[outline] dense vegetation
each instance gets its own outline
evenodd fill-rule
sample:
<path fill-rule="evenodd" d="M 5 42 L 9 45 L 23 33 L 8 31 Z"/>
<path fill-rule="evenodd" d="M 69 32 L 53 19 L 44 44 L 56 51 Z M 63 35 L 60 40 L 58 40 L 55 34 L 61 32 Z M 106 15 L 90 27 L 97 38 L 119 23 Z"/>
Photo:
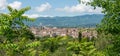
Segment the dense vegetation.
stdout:
<path fill-rule="evenodd" d="M 120 32 L 120 0 L 92 0 L 94 1 L 89 4 L 93 6 L 96 8 L 96 7 L 100 7 L 104 10 L 102 11 L 105 15 L 104 18 L 101 22 L 97 27 L 97 30 L 99 34 L 99 38 L 103 41 L 104 39 L 106 41 L 106 45 L 105 43 L 103 50 L 104 49 L 109 56 L 120 56 L 120 47 L 119 49 L 120 43 L 120 34 L 119 36 Z M 97 41 L 96 43 L 98 43 Z"/>
<path fill-rule="evenodd" d="M 39 38 L 35 37 L 29 29 L 27 25 L 24 24 L 24 21 L 33 21 L 32 19 L 27 17 L 28 16 L 23 16 L 24 13 L 30 9 L 30 7 L 27 7 L 19 10 L 13 9 L 9 6 L 8 7 L 9 13 L 7 14 L 0 14 L 0 55 L 3 56 L 120 56 L 120 47 L 119 49 L 120 43 L 120 34 L 119 36 L 120 28 L 120 1 L 118 0 L 94 0 L 90 3 L 87 3 L 90 5 L 95 7 L 99 7 L 103 8 L 103 12 L 105 15 L 105 16 L 101 23 L 99 25 L 98 24 L 96 29 L 98 32 L 98 37 L 93 40 L 89 40 L 89 38 L 83 37 L 81 37 L 81 32 L 79 32 L 79 37 L 77 38 L 73 38 L 68 36 L 60 37 L 62 36 L 51 37 L 47 37 L 49 36 Z"/>

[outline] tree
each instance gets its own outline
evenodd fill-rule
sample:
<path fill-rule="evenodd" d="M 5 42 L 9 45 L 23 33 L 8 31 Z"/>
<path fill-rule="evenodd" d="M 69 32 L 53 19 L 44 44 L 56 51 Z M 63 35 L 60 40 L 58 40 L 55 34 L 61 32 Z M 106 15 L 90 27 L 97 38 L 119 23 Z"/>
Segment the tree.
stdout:
<path fill-rule="evenodd" d="M 36 54 L 40 54 L 40 52 L 38 52 L 36 48 L 40 46 L 40 44 L 41 46 L 40 41 L 33 41 L 29 40 L 26 38 L 21 38 L 23 39 L 18 39 L 20 40 L 16 42 L 14 41 L 13 43 L 7 42 L 9 43 L 4 43 L 0 44 L 0 54 L 4 56 L 4 55 L 7 56 L 35 56 Z"/>
<path fill-rule="evenodd" d="M 101 12 L 105 14 L 105 15 L 103 19 L 100 24 L 97 25 L 97 30 L 99 34 L 104 33 L 106 34 L 104 35 L 112 34 L 112 36 L 107 37 L 110 39 L 109 43 L 111 44 L 107 45 L 106 50 L 108 52 L 109 56 L 119 56 L 120 54 L 119 48 L 120 50 L 119 45 L 120 47 L 120 34 L 119 36 L 120 32 L 120 0 L 94 0 L 88 4 L 92 5 L 90 6 L 94 6 L 94 8 L 99 7 L 100 7 L 104 10 Z"/>
<path fill-rule="evenodd" d="M 55 50 L 56 50 L 60 47 L 61 43 L 61 40 L 60 39 L 62 38 L 58 37 L 50 37 L 46 39 L 43 43 L 43 52 L 45 50 L 49 50 L 51 52 L 55 52 Z"/>
<path fill-rule="evenodd" d="M 47 56 L 47 52 L 42 52 L 39 47 L 40 47 L 41 43 L 40 41 L 33 40 L 34 36 L 31 31 L 30 31 L 28 27 L 24 22 L 28 21 L 32 21 L 31 19 L 33 18 L 28 18 L 27 16 L 23 16 L 24 13 L 30 9 L 30 7 L 23 8 L 19 10 L 13 9 L 9 6 L 8 5 L 8 9 L 10 13 L 6 14 L 0 14 L 0 54 L 3 56 L 36 56 L 40 55 L 41 56 L 41 55 L 45 56 L 45 55 Z"/>
<path fill-rule="evenodd" d="M 30 9 L 30 7 L 23 8 L 19 10 L 11 8 L 10 6 L 6 7 L 8 8 L 9 12 L 8 14 L 3 14 L 5 13 L 0 14 L 0 35 L 6 38 L 8 39 L 6 40 L 10 40 L 13 39 L 17 37 L 19 38 L 20 37 L 25 37 L 27 34 L 27 38 L 29 34 L 30 38 L 33 38 L 34 36 L 28 29 L 27 27 L 29 27 L 25 24 L 23 23 L 27 21 L 32 21 L 31 18 L 27 17 L 28 16 L 23 16 L 24 13 Z"/>
<path fill-rule="evenodd" d="M 94 46 L 93 42 L 87 42 L 87 39 L 86 38 L 82 38 L 80 42 L 79 41 L 69 42 L 68 41 L 68 46 L 67 50 L 73 51 L 76 55 L 89 56 L 93 56 L 96 50 L 95 46 Z"/>
<path fill-rule="evenodd" d="M 102 32 L 103 31 L 107 33 L 115 34 L 119 34 L 120 30 L 120 7 L 119 9 L 120 5 L 120 1 L 118 0 L 92 0 L 94 1 L 90 3 L 90 5 L 96 7 L 94 8 L 99 7 L 100 7 L 104 10 L 101 12 L 105 14 L 104 18 L 101 23 L 97 26 L 98 30 L 98 32 Z"/>

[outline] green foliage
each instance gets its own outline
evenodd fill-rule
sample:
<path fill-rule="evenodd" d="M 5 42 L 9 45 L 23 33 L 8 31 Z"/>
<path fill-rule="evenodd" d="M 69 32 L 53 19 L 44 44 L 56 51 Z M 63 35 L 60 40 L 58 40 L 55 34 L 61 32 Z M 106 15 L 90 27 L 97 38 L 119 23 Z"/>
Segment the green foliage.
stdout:
<path fill-rule="evenodd" d="M 39 47 L 40 46 L 40 41 L 33 41 L 32 43 L 31 40 L 29 40 L 25 38 L 20 39 L 19 41 L 12 43 L 9 42 L 8 43 L 4 43 L 0 45 L 0 49 L 2 49 L 0 51 L 5 53 L 1 53 L 6 56 L 20 56 L 23 55 L 23 56 L 35 56 L 37 51 L 36 49 L 36 47 Z M 31 43 L 30 43 L 31 42 Z"/>
<path fill-rule="evenodd" d="M 41 51 L 39 56 L 48 56 L 49 52 L 47 49 L 46 51 L 42 52 Z"/>
<path fill-rule="evenodd" d="M 33 21 L 31 19 L 26 16 L 23 16 L 24 13 L 30 9 L 30 7 L 23 8 L 19 10 L 13 9 L 9 6 L 7 7 L 9 11 L 9 13 L 7 14 L 2 14 L 4 13 L 0 14 L 0 35 L 4 36 L 5 37 L 9 40 L 17 37 L 25 37 L 23 33 L 27 32 L 27 31 L 31 32 L 28 30 L 27 29 L 27 25 L 24 24 L 24 21 Z M 32 33 L 30 34 L 32 35 Z M 34 36 L 32 36 L 32 37 L 33 37 Z"/>
<path fill-rule="evenodd" d="M 64 40 L 62 37 L 49 37 L 51 38 L 47 38 L 43 43 L 43 50 L 49 50 L 51 52 L 55 52 L 55 50 L 57 50 L 59 46 L 63 45 L 62 44 L 61 41 Z"/>
<path fill-rule="evenodd" d="M 98 32 L 102 38 L 98 38 L 102 40 L 98 40 L 97 43 L 104 42 L 104 44 L 101 44 L 105 47 L 102 49 L 105 49 L 105 52 L 110 56 L 119 56 L 120 54 L 119 48 L 120 50 L 119 45 L 120 47 L 120 36 L 119 38 L 120 34 L 119 36 L 120 32 L 120 0 L 93 0 L 90 4 L 89 2 L 90 5 L 96 7 L 94 8 L 99 7 L 100 7 L 104 10 L 101 12 L 105 14 L 104 19 L 100 22 L 102 23 L 98 24 L 97 29 Z M 104 36 L 102 36 L 103 34 L 101 33 L 104 33 Z M 104 41 L 105 40 L 107 41 Z"/>
<path fill-rule="evenodd" d="M 100 24 L 96 27 L 98 27 L 98 32 L 102 32 L 103 31 L 107 33 L 118 34 L 119 34 L 120 30 L 120 7 L 119 9 L 120 5 L 120 1 L 118 0 L 93 0 L 93 2 L 89 3 L 96 8 L 96 7 L 100 7 L 104 10 L 102 11 L 105 15 L 104 18 L 101 23 L 102 24 Z"/>
<path fill-rule="evenodd" d="M 24 21 L 34 21 L 32 20 L 26 16 L 23 15 L 24 13 L 30 9 L 30 7 L 27 7 L 19 10 L 11 8 L 12 7 L 8 6 L 9 13 L 7 14 L 0 14 L 0 52 L 1 56 L 115 56 L 113 55 L 118 56 L 120 55 L 120 47 L 119 49 L 120 43 L 120 35 L 118 35 L 120 30 L 120 11 L 119 6 L 120 8 L 120 1 L 118 0 L 93 0 L 93 2 L 89 3 L 91 5 L 95 7 L 98 6 L 103 8 L 103 12 L 105 15 L 105 16 L 101 23 L 97 27 L 97 29 L 100 35 L 98 35 L 98 38 L 92 41 L 88 41 L 88 39 L 82 37 L 81 32 L 79 32 L 79 38 L 71 38 L 68 36 L 62 36 L 51 37 L 47 36 L 45 37 L 37 38 L 37 41 L 31 31 L 29 30 L 28 26 L 24 24 Z M 105 34 L 107 33 L 111 33 L 109 34 Z M 103 33 L 104 31 L 105 33 Z M 117 8 L 119 9 L 116 9 Z"/>
<path fill-rule="evenodd" d="M 106 48 L 106 45 L 107 47 L 110 43 L 111 45 L 111 38 L 114 37 L 110 34 L 107 34 L 107 35 L 103 33 L 102 33 L 100 34 L 99 34 L 97 39 L 93 40 L 95 41 L 95 46 L 98 50 L 102 50 Z"/>
<path fill-rule="evenodd" d="M 109 42 L 112 44 L 107 45 L 106 49 L 105 50 L 109 55 L 110 56 L 114 56 L 112 55 L 119 56 L 120 54 L 120 49 L 119 51 L 120 47 L 119 48 L 120 44 L 120 35 L 112 35 L 111 38 L 112 41 Z"/>
<path fill-rule="evenodd" d="M 87 56 L 91 56 L 95 53 L 96 49 L 92 42 L 87 42 L 86 38 L 84 38 L 79 42 L 80 41 L 68 42 L 68 46 L 67 50 L 69 50 L 73 51 L 76 55 Z"/>

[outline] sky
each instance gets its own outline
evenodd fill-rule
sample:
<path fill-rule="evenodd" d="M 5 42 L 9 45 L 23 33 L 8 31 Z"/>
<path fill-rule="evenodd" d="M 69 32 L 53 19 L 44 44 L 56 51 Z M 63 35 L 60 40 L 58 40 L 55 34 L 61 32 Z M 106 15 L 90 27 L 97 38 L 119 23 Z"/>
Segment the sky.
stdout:
<path fill-rule="evenodd" d="M 86 7 L 85 3 L 83 4 L 84 3 L 79 3 L 78 0 L 0 0 L 0 13 L 8 13 L 8 11 L 6 7 L 9 5 L 10 6 L 15 9 L 19 9 L 18 10 L 27 6 L 30 6 L 31 8 L 29 11 L 24 14 L 25 15 L 26 15 L 32 18 L 41 17 L 47 17 L 62 16 L 75 16 L 87 14 L 101 14 L 102 9 L 100 8 L 98 8 L 94 10 L 93 7 L 88 5 Z M 84 2 L 90 2 L 90 0 L 81 0 Z"/>

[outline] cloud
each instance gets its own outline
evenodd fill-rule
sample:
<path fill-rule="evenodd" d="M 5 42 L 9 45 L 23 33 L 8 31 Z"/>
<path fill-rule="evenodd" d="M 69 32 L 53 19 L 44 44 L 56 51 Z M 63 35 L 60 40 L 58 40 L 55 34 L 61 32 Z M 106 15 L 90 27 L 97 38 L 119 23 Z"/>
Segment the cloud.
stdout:
<path fill-rule="evenodd" d="M 18 1 L 14 1 L 13 3 L 7 4 L 10 6 L 14 9 L 20 9 L 20 6 L 21 8 L 22 3 Z"/>
<path fill-rule="evenodd" d="M 97 7 L 94 11 L 94 7 L 90 6 L 91 5 L 86 5 L 86 3 L 83 4 L 82 2 L 81 4 L 79 4 L 72 6 L 66 6 L 63 8 L 57 8 L 54 10 L 60 11 L 72 13 L 88 13 L 101 14 L 102 9 Z M 84 2 L 90 2 L 90 0 L 81 0 Z"/>
<path fill-rule="evenodd" d="M 30 18 L 38 18 L 39 16 L 39 14 L 25 14 L 22 16 L 28 16 Z"/>
<path fill-rule="evenodd" d="M 92 0 L 80 0 L 83 2 L 90 2 Z"/>
<path fill-rule="evenodd" d="M 33 18 L 44 17 L 54 17 L 49 15 L 45 15 L 33 14 L 24 14 L 24 16 L 28 16 L 29 18 Z"/>
<path fill-rule="evenodd" d="M 5 8 L 7 4 L 7 1 L 5 0 L 0 0 L 0 10 L 6 9 Z"/>
<path fill-rule="evenodd" d="M 52 6 L 48 3 L 44 3 L 46 4 L 43 4 L 35 8 L 35 10 L 39 12 L 43 12 L 50 9 L 51 7 Z"/>

